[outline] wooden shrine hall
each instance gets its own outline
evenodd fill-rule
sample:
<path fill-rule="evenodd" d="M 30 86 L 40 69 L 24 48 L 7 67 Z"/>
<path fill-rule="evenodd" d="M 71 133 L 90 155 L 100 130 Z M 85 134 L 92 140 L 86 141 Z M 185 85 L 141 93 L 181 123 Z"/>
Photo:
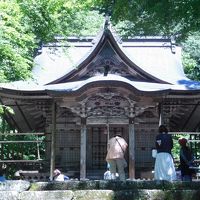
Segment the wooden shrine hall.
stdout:
<path fill-rule="evenodd" d="M 151 151 L 154 146 L 159 124 L 165 124 L 171 132 L 181 131 L 192 132 L 199 131 L 200 123 L 200 83 L 190 80 L 185 76 L 181 60 L 181 50 L 170 38 L 154 37 L 140 37 L 125 39 L 119 37 L 110 25 L 106 23 L 99 34 L 95 37 L 88 37 L 82 38 L 70 37 L 66 40 L 59 38 L 49 44 L 43 45 L 35 59 L 35 64 L 32 71 L 33 79 L 0 84 L 0 96 L 1 104 L 12 107 L 16 114 L 12 115 L 7 112 L 5 116 L 6 121 L 19 133 L 41 132 L 45 134 L 45 159 L 48 160 L 50 176 L 52 177 L 54 168 L 58 168 L 65 172 L 72 171 L 77 171 L 80 179 L 93 178 L 102 178 L 106 168 L 106 155 L 108 139 L 117 133 L 121 133 L 129 145 L 126 160 L 128 161 L 127 178 L 134 179 L 140 177 L 143 172 L 153 170 L 155 160 L 151 157 Z"/>

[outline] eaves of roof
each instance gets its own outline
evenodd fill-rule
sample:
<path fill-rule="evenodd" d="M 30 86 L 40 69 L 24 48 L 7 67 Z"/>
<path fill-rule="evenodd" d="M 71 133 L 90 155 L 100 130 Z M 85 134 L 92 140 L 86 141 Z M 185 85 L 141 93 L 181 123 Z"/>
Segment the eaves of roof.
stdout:
<path fill-rule="evenodd" d="M 176 84 L 149 83 L 143 82 L 131 81 L 123 77 L 115 75 L 108 74 L 107 76 L 100 76 L 92 77 L 86 80 L 65 83 L 53 84 L 42 86 L 38 90 L 38 86 L 34 86 L 27 88 L 27 82 L 24 82 L 24 88 L 22 83 L 20 83 L 20 90 L 17 84 L 10 86 L 8 84 L 4 85 L 0 84 L 0 93 L 13 94 L 21 96 L 33 97 L 42 96 L 48 98 L 48 94 L 54 93 L 61 94 L 66 94 L 64 95 L 75 93 L 78 91 L 90 86 L 94 84 L 97 85 L 105 85 L 113 87 L 126 86 L 138 92 L 147 93 L 166 93 L 166 92 L 175 94 L 179 95 L 180 94 L 200 94 L 200 82 L 191 81 L 185 80 L 181 80 Z"/>

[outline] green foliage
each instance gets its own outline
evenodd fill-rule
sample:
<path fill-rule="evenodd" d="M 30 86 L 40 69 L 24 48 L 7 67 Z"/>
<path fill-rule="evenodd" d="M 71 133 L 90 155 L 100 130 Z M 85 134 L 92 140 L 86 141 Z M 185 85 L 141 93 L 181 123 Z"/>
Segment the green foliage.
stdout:
<path fill-rule="evenodd" d="M 1 145 L 1 151 L 2 151 L 5 153 L 0 157 L 6 160 L 8 159 L 12 159 L 19 160 L 17 159 L 31 160 L 44 159 L 45 145 L 43 141 L 45 140 L 45 136 L 29 135 L 31 134 L 25 135 L 12 135 L 12 133 L 10 135 L 6 134 L 1 135 L 1 140 L 8 141 L 40 141 L 37 143 L 33 142 L 27 143 L 8 143 Z M 5 120 L 4 121 L 2 116 L 0 119 L 0 133 L 5 133 L 12 132 L 10 129 L 9 125 L 7 124 Z M 38 152 L 39 150 L 39 154 L 38 156 Z"/>
<path fill-rule="evenodd" d="M 36 40 L 39 44 L 40 41 L 45 42 L 52 40 L 53 37 L 60 32 L 60 23 L 58 23 L 58 18 L 62 15 L 61 10 L 61 9 L 66 10 L 67 13 L 69 11 L 68 7 L 63 5 L 63 8 L 61 4 L 65 3 L 64 2 L 63 0 L 54 1 L 50 0 L 29 0 L 23 1 L 25 0 L 19 0 L 19 5 L 24 15 L 22 22 L 26 28 L 26 29 L 30 31 L 35 35 L 36 39 Z M 66 23 L 66 18 L 65 21 Z"/>
<path fill-rule="evenodd" d="M 72 27 L 69 28 L 71 34 L 77 36 L 92 36 L 92 35 L 96 36 L 98 32 L 103 26 L 104 19 L 103 15 L 101 15 L 96 11 L 90 11 L 84 10 L 77 13 L 76 14 L 74 21 L 74 23 L 76 27 L 75 29 Z M 77 31 L 78 30 L 80 31 Z"/>
<path fill-rule="evenodd" d="M 1 28 L 0 33 L 0 82 L 4 82 L 25 79 L 30 77 L 30 72 L 32 68 L 34 54 L 38 47 L 42 43 L 52 42 L 57 35 L 62 36 L 75 35 L 96 34 L 104 18 L 95 11 L 89 12 L 83 9 L 82 5 L 77 2 L 79 1 L 53 0 L 10 0 L 8 1 L 0 1 L 0 24 Z"/>
<path fill-rule="evenodd" d="M 4 112 L 3 107 L 4 106 L 0 105 L 0 117 Z"/>
<path fill-rule="evenodd" d="M 120 22 L 128 22 L 131 26 L 131 31 L 135 32 L 137 36 L 142 34 L 147 35 L 153 35 L 157 34 L 174 35 L 180 38 L 185 38 L 190 31 L 195 31 L 199 30 L 200 20 L 200 9 L 198 0 L 192 0 L 188 1 L 182 0 L 162 0 L 158 1 L 136 0 L 124 0 L 122 1 L 118 0 L 114 1 L 106 0 L 88 0 L 85 4 L 101 11 L 101 12 L 111 16 L 112 21 L 116 24 Z"/>
<path fill-rule="evenodd" d="M 9 135 L 3 135 L 1 139 L 5 141 L 20 141 L 18 140 L 25 141 L 41 141 L 41 142 L 37 144 L 38 143 L 14 143 L 2 144 L 0 149 L 3 154 L 1 155 L 1 159 L 6 160 L 41 160 L 45 159 L 45 142 L 44 144 L 45 137 L 43 136 L 37 137 L 39 136 L 29 135 L 26 136 L 22 135 L 17 136 Z M 20 169 L 28 170 L 30 166 L 24 166 L 23 163 L 10 163 L 6 168 L 6 174 L 7 178 L 9 178 L 13 179 L 14 172 L 15 172 Z M 31 166 L 32 170 L 34 166 Z"/>
<path fill-rule="evenodd" d="M 97 18 L 97 12 L 89 12 L 86 10 L 82 9 L 82 5 L 78 3 L 78 1 L 54 0 L 19 0 L 20 4 L 19 4 L 24 14 L 23 22 L 27 29 L 33 33 L 37 39 L 38 43 L 41 42 L 45 43 L 48 42 L 52 42 L 54 37 L 58 35 L 61 36 L 76 35 L 80 35 L 85 30 L 91 31 L 91 29 L 99 27 L 99 22 L 101 18 Z"/>
<path fill-rule="evenodd" d="M 5 113 L 3 112 L 7 112 L 11 114 L 14 114 L 14 111 L 11 107 L 3 105 L 0 105 L 0 116 L 1 116 Z"/>
<path fill-rule="evenodd" d="M 39 147 L 41 155 L 45 155 L 42 153 L 44 153 L 45 147 L 43 142 L 39 142 L 38 144 L 36 143 L 12 143 L 4 144 L 4 148 L 3 146 L 4 151 L 4 155 L 0 155 L 5 157 L 3 158 L 6 159 L 14 159 L 13 155 L 17 155 L 18 156 L 14 158 L 17 159 L 37 159 L 37 151 Z M 0 136 L 3 140 L 7 141 L 11 140 L 12 141 L 24 140 L 29 141 L 44 141 L 45 137 L 45 136 L 29 135 L 31 134 L 23 135 L 13 135 L 12 132 L 15 132 L 15 130 L 11 130 L 9 124 L 4 120 L 3 115 L 1 116 L 0 114 L 0 133 L 12 133 L 10 135 L 6 134 L 4 136 L 4 134 Z M 7 109 L 10 110 L 10 107 L 5 107 L 4 105 L 3 110 Z M 11 109 L 10 113 L 13 112 Z M 20 150 L 23 149 L 23 151 Z M 33 155 L 35 156 L 31 156 L 31 155 Z"/>
<path fill-rule="evenodd" d="M 189 37 L 187 39 L 184 43 L 182 43 L 184 53 L 183 54 L 183 62 L 185 70 L 186 75 L 190 78 L 194 80 L 200 80 L 200 32 L 193 32 L 195 33 L 190 33 Z"/>
<path fill-rule="evenodd" d="M 182 57 L 183 64 L 184 66 L 184 70 L 187 77 L 194 80 L 200 80 L 200 76 L 198 75 L 200 75 L 198 70 L 194 70 L 197 69 L 197 63 L 195 59 L 191 58 L 190 54 L 185 52 L 183 52 Z"/>
<path fill-rule="evenodd" d="M 30 76 L 30 68 L 32 59 L 30 55 L 30 49 L 34 48 L 33 38 L 32 34 L 27 32 L 25 28 L 21 22 L 23 15 L 20 10 L 19 6 L 15 0 L 11 0 L 9 1 L 0 1 L 0 8 L 1 12 L 0 15 L 0 24 L 1 28 L 0 33 L 0 70 L 1 74 L 0 77 L 0 81 L 6 82 L 7 80 L 12 81 L 26 78 Z"/>

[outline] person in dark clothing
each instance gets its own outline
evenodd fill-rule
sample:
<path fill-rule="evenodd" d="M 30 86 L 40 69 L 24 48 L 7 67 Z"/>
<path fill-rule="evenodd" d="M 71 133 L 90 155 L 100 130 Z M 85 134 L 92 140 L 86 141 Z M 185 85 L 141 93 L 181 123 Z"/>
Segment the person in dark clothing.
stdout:
<path fill-rule="evenodd" d="M 4 170 L 2 166 L 0 166 L 0 182 L 2 182 L 6 181 L 6 179 L 4 175 Z"/>
<path fill-rule="evenodd" d="M 167 129 L 164 125 L 160 125 L 159 128 L 159 133 L 156 137 L 156 146 L 157 152 L 155 164 L 154 173 L 154 179 L 157 180 L 164 180 L 171 181 L 176 180 L 176 174 L 173 159 L 171 153 L 171 151 L 173 147 L 173 141 L 171 135 L 168 134 L 168 130 Z"/>
<path fill-rule="evenodd" d="M 156 145 L 157 153 L 165 152 L 171 154 L 171 151 L 173 147 L 173 141 L 171 135 L 167 134 L 166 130 L 165 129 L 161 130 L 162 128 L 161 126 L 160 131 L 165 131 L 163 132 L 162 132 L 156 136 Z"/>
<path fill-rule="evenodd" d="M 194 159 L 192 152 L 188 146 L 187 145 L 187 139 L 183 138 L 180 138 L 179 141 L 180 147 L 181 145 L 180 154 L 180 165 L 181 175 L 182 181 L 192 181 L 192 176 L 194 172 L 195 171 L 191 168 L 189 167 L 192 167 Z"/>

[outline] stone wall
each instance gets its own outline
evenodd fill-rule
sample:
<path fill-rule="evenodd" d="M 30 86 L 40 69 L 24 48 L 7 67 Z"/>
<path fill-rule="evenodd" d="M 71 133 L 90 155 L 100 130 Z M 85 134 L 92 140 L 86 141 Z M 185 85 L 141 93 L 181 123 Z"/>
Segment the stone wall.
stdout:
<path fill-rule="evenodd" d="M 124 182 L 118 181 L 75 181 L 71 180 L 64 182 L 39 182 L 31 183 L 27 181 L 12 181 L 0 182 L 0 200 L 47 200 L 45 199 L 52 200 L 199 200 L 200 192 L 200 182 L 195 181 L 191 183 L 187 182 L 175 182 L 171 183 L 164 181 L 128 181 Z"/>

